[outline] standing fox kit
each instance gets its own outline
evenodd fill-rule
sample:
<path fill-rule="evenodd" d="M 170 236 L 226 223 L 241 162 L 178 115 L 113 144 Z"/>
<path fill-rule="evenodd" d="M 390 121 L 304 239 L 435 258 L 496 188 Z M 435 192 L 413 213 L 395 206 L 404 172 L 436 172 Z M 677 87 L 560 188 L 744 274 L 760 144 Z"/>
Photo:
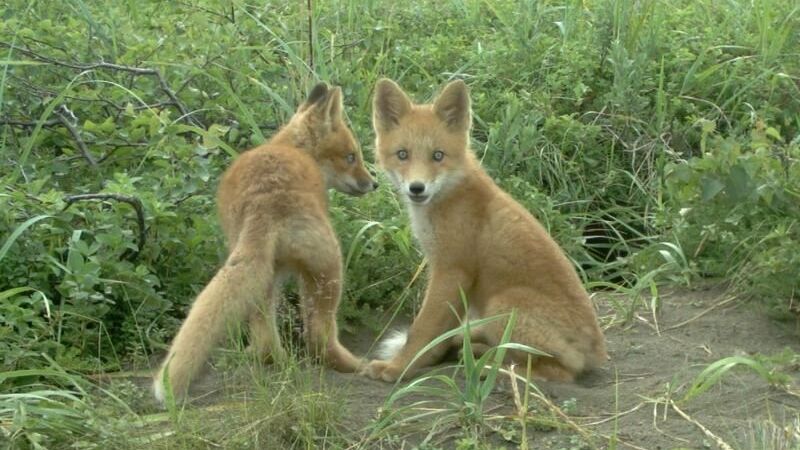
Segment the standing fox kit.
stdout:
<path fill-rule="evenodd" d="M 373 108 L 373 121 L 376 134 L 376 158 L 407 204 L 413 231 L 429 261 L 431 273 L 422 307 L 411 326 L 405 343 L 390 360 L 374 360 L 363 370 L 367 376 L 388 381 L 395 381 L 407 367 L 407 376 L 438 361 L 448 348 L 446 343 L 433 348 L 408 366 L 417 353 L 439 335 L 458 326 L 465 313 L 461 295 L 462 290 L 468 302 L 470 319 L 516 313 L 516 324 L 510 340 L 547 352 L 552 357 L 534 357 L 533 377 L 551 380 L 572 381 L 577 374 L 600 365 L 607 359 L 604 338 L 589 298 L 571 264 L 557 244 L 531 214 L 496 185 L 480 166 L 468 145 L 471 123 L 470 100 L 466 85 L 461 81 L 450 82 L 432 104 L 417 105 L 392 81 L 383 78 L 376 86 Z M 498 320 L 472 330 L 473 340 L 489 346 L 499 345 L 506 322 Z M 513 362 L 526 364 L 528 353 L 511 349 L 508 354 Z"/>
<path fill-rule="evenodd" d="M 280 359 L 285 355 L 276 326 L 275 309 L 279 297 L 281 277 L 294 274 L 299 281 L 306 342 L 311 352 L 337 371 L 354 372 L 361 362 L 339 343 L 337 336 L 336 314 L 342 286 L 342 267 L 340 247 L 328 216 L 327 189 L 332 188 L 351 195 L 361 195 L 375 189 L 376 184 L 363 165 L 362 155 L 352 134 L 342 118 L 342 94 L 338 87 L 331 88 L 322 83 L 315 86 L 289 122 L 269 142 L 241 154 L 223 176 L 218 193 L 218 204 L 221 222 L 229 248 L 229 255 L 223 266 L 198 296 L 174 340 L 154 383 L 155 397 L 163 403 L 165 372 L 177 398 L 184 396 L 191 381 L 205 363 L 212 348 L 222 340 L 229 326 L 248 320 L 250 347 L 259 357 Z"/>

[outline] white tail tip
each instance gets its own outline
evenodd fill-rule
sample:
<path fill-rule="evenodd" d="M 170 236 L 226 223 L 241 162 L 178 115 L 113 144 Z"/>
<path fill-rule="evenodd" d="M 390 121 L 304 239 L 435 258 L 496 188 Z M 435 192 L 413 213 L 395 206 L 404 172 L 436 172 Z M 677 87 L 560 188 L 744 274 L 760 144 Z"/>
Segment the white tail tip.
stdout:
<path fill-rule="evenodd" d="M 166 395 L 164 386 L 162 381 L 159 376 L 159 379 L 154 380 L 153 387 L 153 393 L 155 398 L 159 404 L 163 406 L 165 402 Z"/>
<path fill-rule="evenodd" d="M 155 380 L 153 383 L 153 396 L 155 396 L 157 402 L 162 405 L 164 404 L 164 400 L 166 396 L 164 393 L 164 384 L 159 380 Z"/>
<path fill-rule="evenodd" d="M 376 357 L 381 360 L 388 360 L 394 357 L 406 343 L 408 334 L 407 330 L 392 330 L 378 346 L 377 350 L 375 352 Z"/>

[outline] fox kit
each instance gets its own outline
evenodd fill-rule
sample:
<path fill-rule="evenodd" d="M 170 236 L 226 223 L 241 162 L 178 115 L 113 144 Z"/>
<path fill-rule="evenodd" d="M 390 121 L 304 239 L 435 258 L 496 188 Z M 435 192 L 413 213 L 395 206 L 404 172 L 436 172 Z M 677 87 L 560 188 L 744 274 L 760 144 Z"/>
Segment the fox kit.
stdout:
<path fill-rule="evenodd" d="M 342 96 L 340 88 L 321 83 L 315 86 L 289 122 L 269 142 L 241 154 L 223 176 L 218 193 L 218 202 L 221 224 L 227 239 L 229 255 L 223 266 L 199 295 L 174 340 L 154 383 L 156 400 L 165 401 L 164 371 L 168 369 L 168 379 L 177 397 L 184 396 L 191 381 L 205 363 L 213 346 L 222 340 L 228 326 L 248 320 L 251 348 L 259 357 L 279 359 L 285 355 L 276 326 L 275 309 L 283 275 L 293 275 L 298 278 L 302 298 L 301 305 L 307 344 L 311 352 L 338 371 L 354 372 L 361 362 L 339 343 L 337 336 L 336 314 L 342 285 L 342 267 L 340 247 L 328 216 L 326 188 L 334 188 L 350 195 L 361 195 L 375 189 L 377 185 L 364 166 L 360 149 L 342 117 Z"/>
<path fill-rule="evenodd" d="M 433 104 L 417 105 L 391 79 L 378 81 L 374 97 L 373 121 L 376 134 L 376 158 L 407 204 L 413 231 L 429 261 L 431 273 L 422 307 L 409 329 L 407 338 L 391 359 L 373 361 L 363 369 L 366 376 L 387 381 L 395 381 L 420 350 L 441 334 L 458 326 L 465 313 L 460 292 L 465 293 L 471 318 L 489 317 L 516 312 L 516 324 L 511 340 L 544 351 L 552 357 L 535 357 L 532 374 L 537 378 L 571 382 L 579 372 L 601 365 L 607 358 L 604 339 L 589 298 L 571 264 L 557 244 L 530 213 L 497 186 L 482 169 L 468 146 L 471 123 L 470 100 L 466 85 L 460 80 L 447 85 Z M 499 345 L 505 326 L 499 319 L 472 330 L 474 341 L 489 346 Z M 447 349 L 446 343 L 432 349 L 416 360 L 405 374 L 412 375 L 423 367 L 436 363 Z M 521 351 L 509 351 L 512 362 L 525 364 L 528 354 Z"/>

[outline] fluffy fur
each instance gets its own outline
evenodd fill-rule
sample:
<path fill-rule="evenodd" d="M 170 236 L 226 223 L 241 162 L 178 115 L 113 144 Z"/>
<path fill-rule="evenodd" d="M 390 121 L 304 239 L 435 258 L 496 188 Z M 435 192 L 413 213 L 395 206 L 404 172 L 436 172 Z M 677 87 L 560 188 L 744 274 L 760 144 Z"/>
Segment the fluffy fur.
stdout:
<path fill-rule="evenodd" d="M 169 380 L 177 399 L 185 395 L 190 383 L 205 363 L 212 348 L 222 340 L 228 327 L 247 321 L 252 351 L 262 358 L 281 359 L 284 355 L 275 319 L 275 309 L 280 289 L 279 274 L 295 275 L 299 281 L 306 342 L 313 354 L 320 356 L 326 364 L 339 371 L 350 372 L 357 370 L 361 362 L 339 343 L 337 336 L 336 314 L 342 288 L 342 267 L 340 245 L 328 218 L 327 188 L 333 188 L 352 195 L 360 195 L 375 189 L 376 183 L 364 167 L 361 151 L 342 117 L 342 97 L 340 88 L 330 88 L 323 83 L 315 87 L 290 121 L 267 143 L 241 154 L 223 176 L 218 193 L 218 204 L 221 222 L 230 249 L 228 259 L 197 298 L 179 331 L 154 381 L 153 391 L 157 401 L 165 401 L 164 372 L 168 370 Z"/>
<path fill-rule="evenodd" d="M 407 342 L 408 330 L 392 330 L 379 344 L 377 349 L 374 353 L 377 358 L 383 360 L 387 360 L 393 358 Z"/>
<path fill-rule="evenodd" d="M 511 341 L 532 346 L 552 356 L 534 358 L 534 376 L 545 379 L 569 381 L 581 372 L 602 365 L 607 359 L 604 338 L 589 298 L 568 258 L 536 219 L 509 195 L 501 190 L 483 170 L 468 146 L 471 118 L 469 93 L 466 85 L 459 80 L 448 84 L 432 104 L 415 105 L 396 83 L 383 79 L 376 85 L 373 109 L 377 159 L 407 205 L 414 233 L 429 261 L 430 277 L 422 307 L 409 330 L 407 342 L 392 359 L 372 361 L 363 372 L 366 376 L 387 381 L 395 381 L 418 352 L 435 338 L 458 325 L 465 314 L 461 293 L 468 299 L 470 315 L 476 318 L 517 313 Z M 474 342 L 489 346 L 498 345 L 507 322 L 499 320 L 473 330 Z M 438 361 L 452 343 L 443 343 L 421 356 L 406 373 L 411 374 Z M 509 352 L 510 360 L 525 365 L 528 354 L 517 350 Z"/>

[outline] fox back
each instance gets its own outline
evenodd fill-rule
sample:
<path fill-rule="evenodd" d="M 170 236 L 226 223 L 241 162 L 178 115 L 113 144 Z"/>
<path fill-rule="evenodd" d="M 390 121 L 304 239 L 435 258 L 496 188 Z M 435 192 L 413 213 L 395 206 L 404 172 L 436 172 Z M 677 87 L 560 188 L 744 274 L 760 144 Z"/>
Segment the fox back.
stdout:
<path fill-rule="evenodd" d="M 343 117 L 342 96 L 340 87 L 329 88 L 325 83 L 319 83 L 312 91 L 287 124 L 270 140 L 264 144 L 241 154 L 223 176 L 218 193 L 218 202 L 222 224 L 231 246 L 236 239 L 243 223 L 243 218 L 249 214 L 274 223 L 280 210 L 288 212 L 294 211 L 309 212 L 309 205 L 297 205 L 301 198 L 294 194 L 308 191 L 317 201 L 315 207 L 319 214 L 327 214 L 327 197 L 324 189 L 332 188 L 349 195 L 361 195 L 374 190 L 377 184 L 364 166 L 363 156 L 358 144 Z M 258 212 L 247 213 L 248 207 Z"/>

